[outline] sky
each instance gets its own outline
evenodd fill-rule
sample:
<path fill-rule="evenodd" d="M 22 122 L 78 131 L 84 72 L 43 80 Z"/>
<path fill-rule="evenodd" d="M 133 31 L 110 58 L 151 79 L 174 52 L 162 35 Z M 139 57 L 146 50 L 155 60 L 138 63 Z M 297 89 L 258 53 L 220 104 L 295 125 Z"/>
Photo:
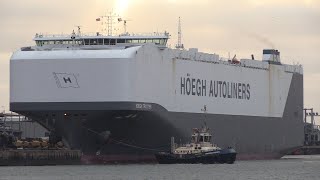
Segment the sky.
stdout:
<path fill-rule="evenodd" d="M 201 51 L 218 54 L 224 57 L 232 56 L 236 54 L 238 58 L 250 58 L 251 53 L 255 55 L 256 59 L 261 59 L 263 48 L 277 48 L 281 53 L 281 62 L 288 64 L 302 64 L 304 68 L 304 107 L 312 107 L 320 113 L 320 10 L 320 0 L 196 0 L 74 0 L 0 0 L 0 110 L 9 110 L 9 60 L 13 52 L 21 47 L 33 45 L 32 39 L 36 33 L 71 33 L 79 24 L 84 32 L 94 32 L 101 31 L 101 25 L 94 20 L 98 17 L 104 15 L 111 10 L 118 14 L 124 19 L 128 19 L 127 32 L 162 32 L 167 31 L 171 33 L 170 46 L 173 47 L 177 42 L 177 30 L 178 16 L 182 21 L 182 40 L 186 48 L 196 47 Z M 119 26 L 117 32 L 123 32 L 123 27 Z"/>

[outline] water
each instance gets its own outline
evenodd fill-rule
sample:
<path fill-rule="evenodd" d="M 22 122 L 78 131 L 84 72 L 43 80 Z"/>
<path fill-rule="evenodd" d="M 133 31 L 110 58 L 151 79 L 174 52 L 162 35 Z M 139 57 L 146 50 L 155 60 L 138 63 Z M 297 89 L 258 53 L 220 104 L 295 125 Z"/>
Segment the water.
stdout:
<path fill-rule="evenodd" d="M 110 165 L 88 166 L 62 166 L 18 167 L 0 167 L 0 179 L 3 180 L 46 180 L 64 180 L 68 179 L 75 180 L 103 180 L 107 179 L 126 180 L 142 180 L 147 179 L 174 180 L 179 179 L 187 180 L 189 179 L 194 180 L 203 179 L 207 180 L 236 179 L 244 180 L 251 179 L 269 179 L 312 180 L 316 180 L 320 179 L 320 156 L 303 156 L 298 159 L 290 157 L 286 159 L 262 161 L 238 161 L 234 164 L 231 165 L 227 164 L 205 165 L 200 164 L 190 165 L 161 165 L 157 164 L 139 165 Z"/>

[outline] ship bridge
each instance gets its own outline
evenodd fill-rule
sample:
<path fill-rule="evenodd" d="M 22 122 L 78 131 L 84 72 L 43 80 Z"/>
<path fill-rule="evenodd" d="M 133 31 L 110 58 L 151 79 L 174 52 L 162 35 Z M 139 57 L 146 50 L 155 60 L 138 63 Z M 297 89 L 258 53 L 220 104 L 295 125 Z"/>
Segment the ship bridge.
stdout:
<path fill-rule="evenodd" d="M 209 129 L 206 127 L 201 129 L 195 128 L 193 129 L 193 133 L 191 137 L 191 142 L 196 144 L 199 143 L 210 143 L 211 141 L 212 136 L 209 132 Z"/>
<path fill-rule="evenodd" d="M 58 35 L 52 35 L 36 34 L 34 40 L 36 42 L 36 46 L 32 49 L 37 50 L 49 50 L 70 48 L 91 49 L 106 49 L 118 47 L 118 48 L 132 46 L 139 46 L 148 43 L 152 43 L 156 45 L 160 48 L 166 48 L 167 42 L 170 36 L 168 32 L 161 33 L 139 34 L 131 34 L 127 33 L 115 36 L 103 35 L 99 33 L 83 34 L 77 34 L 73 32 L 71 35 L 64 34 Z"/>

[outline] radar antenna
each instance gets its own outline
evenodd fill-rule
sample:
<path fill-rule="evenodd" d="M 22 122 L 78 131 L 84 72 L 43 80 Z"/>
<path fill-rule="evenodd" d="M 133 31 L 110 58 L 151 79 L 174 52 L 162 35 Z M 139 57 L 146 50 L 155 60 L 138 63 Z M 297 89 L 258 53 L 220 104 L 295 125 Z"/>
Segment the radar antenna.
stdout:
<path fill-rule="evenodd" d="M 81 36 L 81 27 L 82 26 L 78 25 L 76 26 L 78 30 L 77 31 L 77 36 Z"/>
<path fill-rule="evenodd" d="M 184 46 L 181 41 L 182 37 L 181 24 L 181 19 L 179 16 L 178 27 L 178 45 L 177 43 L 175 47 L 178 49 L 184 49 Z"/>
<path fill-rule="evenodd" d="M 128 20 L 129 19 L 118 18 L 118 22 L 122 22 L 123 20 L 124 30 L 124 35 L 127 35 L 127 21 L 132 21 L 130 19 Z"/>

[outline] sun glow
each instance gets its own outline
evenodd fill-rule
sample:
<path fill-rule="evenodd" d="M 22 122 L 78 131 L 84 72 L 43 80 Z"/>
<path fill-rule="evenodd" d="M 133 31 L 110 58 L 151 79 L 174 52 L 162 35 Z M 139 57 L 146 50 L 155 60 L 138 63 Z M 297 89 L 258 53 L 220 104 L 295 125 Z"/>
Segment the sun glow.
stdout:
<path fill-rule="evenodd" d="M 129 4 L 129 0 L 117 0 L 116 3 L 115 8 L 116 12 L 121 13 L 119 14 L 123 14 L 128 8 Z"/>

